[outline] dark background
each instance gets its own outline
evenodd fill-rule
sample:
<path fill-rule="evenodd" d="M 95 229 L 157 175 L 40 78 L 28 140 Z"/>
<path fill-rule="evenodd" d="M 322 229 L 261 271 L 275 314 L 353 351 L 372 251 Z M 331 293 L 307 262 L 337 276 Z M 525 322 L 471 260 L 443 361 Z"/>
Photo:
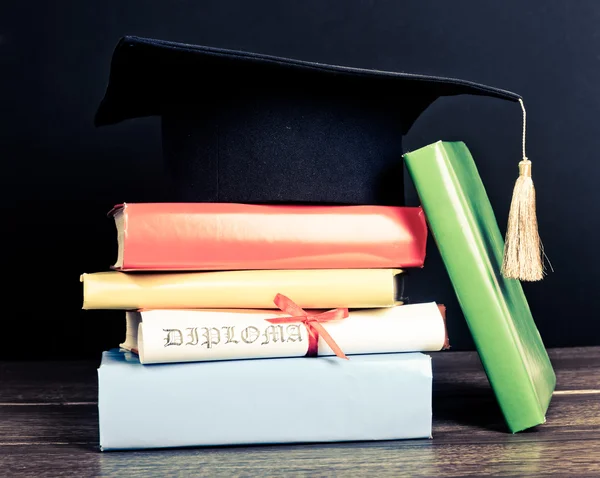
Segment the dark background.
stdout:
<path fill-rule="evenodd" d="M 540 232 L 555 271 L 542 282 L 524 285 L 531 308 L 546 346 L 600 345 L 597 295 L 600 165 L 600 4 L 597 0 L 420 1 L 345 1 L 143 0 L 49 1 L 2 2 L 0 9 L 0 139 L 2 227 L 4 274 L 0 358 L 98 358 L 102 350 L 117 345 L 124 335 L 124 312 L 81 311 L 80 273 L 106 270 L 116 257 L 115 227 L 104 215 L 115 203 L 166 200 L 158 118 L 141 119 L 95 130 L 93 116 L 104 92 L 113 48 L 120 37 L 128 34 L 242 50 L 334 64 L 458 77 L 518 92 L 524 96 L 529 118 L 528 154 L 534 165 Z M 405 140 L 405 149 L 414 149 L 439 139 L 465 141 L 476 159 L 503 231 L 520 155 L 520 109 L 515 104 L 487 98 L 457 97 L 440 99 L 419 119 Z M 425 269 L 412 274 L 409 292 L 412 301 L 435 300 L 448 305 L 450 336 L 455 349 L 472 349 L 473 345 L 439 256 L 431 242 Z M 408 204 L 418 203 L 408 182 Z"/>

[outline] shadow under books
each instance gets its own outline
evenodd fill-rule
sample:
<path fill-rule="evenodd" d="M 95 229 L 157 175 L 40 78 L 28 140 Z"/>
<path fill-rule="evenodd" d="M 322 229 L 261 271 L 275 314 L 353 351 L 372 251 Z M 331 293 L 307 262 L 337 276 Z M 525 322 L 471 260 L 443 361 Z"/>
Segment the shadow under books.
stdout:
<path fill-rule="evenodd" d="M 478 428 L 496 432 L 508 432 L 501 410 L 489 385 L 471 383 L 457 382 L 451 384 L 443 383 L 437 383 L 434 376 L 433 408 L 434 428 L 441 422 L 447 422 L 459 425 Z"/>

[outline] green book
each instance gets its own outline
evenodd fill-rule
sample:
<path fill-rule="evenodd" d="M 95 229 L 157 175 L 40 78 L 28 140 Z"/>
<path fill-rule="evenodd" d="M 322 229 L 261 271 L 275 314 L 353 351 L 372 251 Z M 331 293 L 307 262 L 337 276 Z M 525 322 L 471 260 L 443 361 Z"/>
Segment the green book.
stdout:
<path fill-rule="evenodd" d="M 510 431 L 514 433 L 543 423 L 556 381 L 553 369 L 519 281 L 504 278 L 500 272 L 503 257 L 504 241 L 483 184 L 472 156 L 464 143 L 440 141 L 404 155 L 405 160 L 426 214 L 431 231 L 444 262 L 486 372 Z"/>

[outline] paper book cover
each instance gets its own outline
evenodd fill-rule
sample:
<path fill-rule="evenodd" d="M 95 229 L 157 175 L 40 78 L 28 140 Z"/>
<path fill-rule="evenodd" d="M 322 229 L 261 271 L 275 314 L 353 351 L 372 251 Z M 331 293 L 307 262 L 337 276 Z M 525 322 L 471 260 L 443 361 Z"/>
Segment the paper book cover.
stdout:
<path fill-rule="evenodd" d="M 135 351 L 143 364 L 188 362 L 307 356 L 310 348 L 310 326 L 298 320 L 274 324 L 270 319 L 289 318 L 287 313 L 268 310 L 245 309 L 217 310 L 151 310 L 126 312 L 127 324 L 126 338 L 121 347 Z M 350 310 L 347 318 L 325 321 L 320 324 L 344 354 L 352 356 L 360 354 L 438 351 L 449 347 L 444 315 L 446 308 L 433 302 L 375 309 Z M 336 355 L 323 336 L 318 336 L 315 355 L 322 356 Z M 306 310 L 307 315 L 318 319 L 319 311 Z"/>
<path fill-rule="evenodd" d="M 248 308 L 269 309 L 276 308 L 273 301 L 278 292 L 292 298 L 301 308 L 314 309 L 341 307 L 354 308 L 389 307 L 402 303 L 403 275 L 401 270 L 391 269 L 332 269 L 328 270 L 266 270 L 244 271 L 215 271 L 168 273 L 147 273 L 143 272 L 129 273 L 114 271 L 84 274 L 79 278 L 83 284 L 83 309 L 194 309 L 217 308 Z"/>
<path fill-rule="evenodd" d="M 113 268 L 119 270 L 175 271 L 186 270 L 332 269 L 421 267 L 424 261 L 427 232 L 423 211 L 419 208 L 383 206 L 324 206 L 235 204 L 217 203 L 128 203 L 117 207 L 110 213 L 115 219 L 118 241 L 118 258 Z"/>
<path fill-rule="evenodd" d="M 432 380 L 431 357 L 420 353 L 359 355 L 348 361 L 332 357 L 267 359 L 177 364 L 142 365 L 134 354 L 113 350 L 104 353 L 98 370 L 99 396 L 98 400 L 100 444 L 102 450 L 228 445 L 358 441 L 430 438 L 432 430 Z"/>
<path fill-rule="evenodd" d="M 444 262 L 486 372 L 510 430 L 516 432 L 544 423 L 546 413 L 556 381 L 554 372 L 531 312 L 520 282 L 504 278 L 500 273 L 504 244 L 493 210 L 471 154 L 464 143 L 441 141 L 404 155 L 406 164 L 424 208 L 430 228 Z"/>

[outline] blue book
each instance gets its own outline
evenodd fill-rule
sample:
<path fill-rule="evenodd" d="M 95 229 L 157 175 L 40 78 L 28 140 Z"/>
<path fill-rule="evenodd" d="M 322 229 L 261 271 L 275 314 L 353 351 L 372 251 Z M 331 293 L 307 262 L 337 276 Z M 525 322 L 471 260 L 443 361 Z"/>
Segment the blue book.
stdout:
<path fill-rule="evenodd" d="M 176 364 L 142 365 L 135 354 L 117 349 L 104 352 L 98 373 L 99 381 L 99 401 L 100 446 L 102 450 L 136 449 L 222 445 L 357 441 L 431 438 L 432 416 L 432 377 L 431 358 L 421 353 L 378 354 L 352 356 L 348 361 L 333 357 L 264 359 Z"/>

